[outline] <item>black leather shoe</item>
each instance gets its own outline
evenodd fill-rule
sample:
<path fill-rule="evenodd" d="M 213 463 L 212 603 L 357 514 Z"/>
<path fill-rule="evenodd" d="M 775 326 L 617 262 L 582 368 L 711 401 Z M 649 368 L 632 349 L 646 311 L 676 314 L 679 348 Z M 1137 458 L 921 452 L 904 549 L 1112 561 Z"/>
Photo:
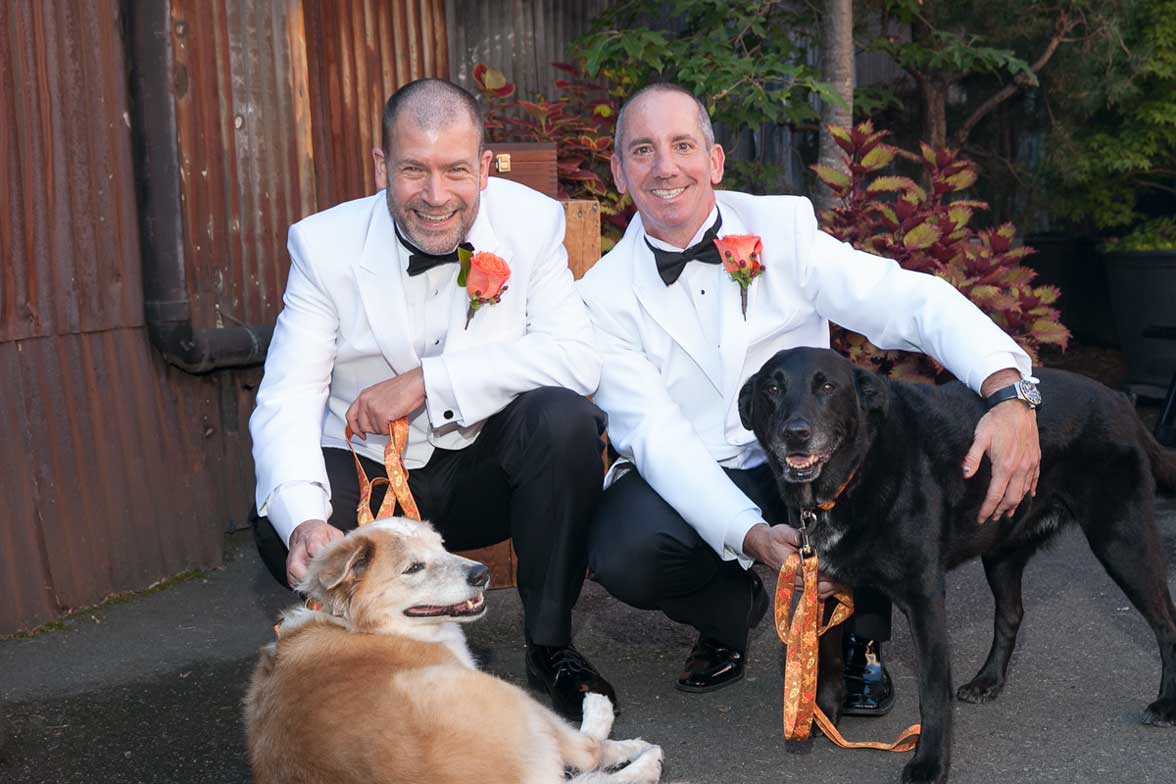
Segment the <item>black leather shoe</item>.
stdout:
<path fill-rule="evenodd" d="M 682 691 L 697 693 L 713 691 L 740 680 L 744 676 L 745 662 L 743 653 L 727 646 L 710 637 L 700 636 L 685 663 L 683 672 L 676 681 L 676 687 Z"/>
<path fill-rule="evenodd" d="M 846 694 L 842 715 L 865 716 L 883 716 L 890 712 L 894 703 L 894 690 L 891 678 L 882 661 L 879 643 L 851 634 L 846 634 L 844 676 Z"/>
<path fill-rule="evenodd" d="M 554 710 L 570 721 L 577 722 L 582 720 L 583 699 L 588 692 L 601 693 L 611 701 L 615 715 L 620 713 L 615 691 L 609 682 L 605 680 L 586 658 L 570 644 L 564 647 L 552 647 L 533 644 L 527 641 L 526 666 L 529 684 L 534 688 L 543 690 L 550 696 Z"/>
<path fill-rule="evenodd" d="M 686 661 L 682 673 L 676 681 L 676 686 L 679 690 L 695 693 L 709 692 L 723 687 L 742 679 L 745 668 L 745 652 L 727 646 L 713 638 L 701 634 Z M 753 628 L 761 622 L 770 605 L 770 599 L 758 574 L 748 570 L 752 594 L 748 617 L 748 629 Z"/>

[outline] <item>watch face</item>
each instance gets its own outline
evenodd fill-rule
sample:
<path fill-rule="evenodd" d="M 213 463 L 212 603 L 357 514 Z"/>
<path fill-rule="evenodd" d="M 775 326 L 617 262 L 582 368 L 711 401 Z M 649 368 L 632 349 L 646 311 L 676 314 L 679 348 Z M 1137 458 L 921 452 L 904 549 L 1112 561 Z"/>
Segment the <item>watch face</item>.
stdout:
<path fill-rule="evenodd" d="M 1033 407 L 1041 406 L 1042 398 L 1036 385 L 1031 382 L 1026 380 L 1021 380 L 1017 385 L 1023 399 Z"/>

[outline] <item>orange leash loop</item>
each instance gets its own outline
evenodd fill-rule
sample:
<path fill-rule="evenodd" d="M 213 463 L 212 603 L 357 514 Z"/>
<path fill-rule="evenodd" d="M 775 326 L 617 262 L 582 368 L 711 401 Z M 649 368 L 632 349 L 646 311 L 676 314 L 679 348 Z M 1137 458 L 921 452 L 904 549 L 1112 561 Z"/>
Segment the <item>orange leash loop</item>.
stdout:
<path fill-rule="evenodd" d="M 865 748 L 898 752 L 914 750 L 921 728 L 918 724 L 910 726 L 891 744 L 879 742 L 848 742 L 840 733 L 816 703 L 816 693 L 818 670 L 818 638 L 831 628 L 846 621 L 853 613 L 853 598 L 842 590 L 833 594 L 837 604 L 828 622 L 821 627 L 820 616 L 823 606 L 818 593 L 819 562 L 815 553 L 807 559 L 796 552 L 788 557 L 779 574 L 775 600 L 774 613 L 777 635 L 787 647 L 784 686 L 784 736 L 787 741 L 809 741 L 814 720 L 828 738 L 841 748 L 854 749 Z M 803 589 L 795 614 L 789 624 L 794 582 L 798 570 L 802 573 Z"/>
<path fill-rule="evenodd" d="M 345 430 L 345 436 L 354 459 L 358 477 L 360 496 L 357 512 L 357 519 L 360 526 L 379 520 L 394 516 L 398 501 L 405 517 L 420 521 L 420 513 L 409 488 L 407 471 L 401 458 L 407 446 L 409 425 L 406 417 L 388 422 L 389 438 L 384 451 L 384 460 L 387 476 L 369 480 L 351 441 L 354 434 L 348 425 Z M 374 488 L 385 483 L 389 488 L 374 518 L 371 509 L 371 495 Z"/>

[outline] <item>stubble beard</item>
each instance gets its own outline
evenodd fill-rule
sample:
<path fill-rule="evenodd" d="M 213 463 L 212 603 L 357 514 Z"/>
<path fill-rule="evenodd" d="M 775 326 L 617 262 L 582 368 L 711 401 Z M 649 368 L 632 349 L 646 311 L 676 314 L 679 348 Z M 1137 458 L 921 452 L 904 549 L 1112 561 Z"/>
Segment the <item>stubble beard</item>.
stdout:
<path fill-rule="evenodd" d="M 444 210 L 431 209 L 428 205 L 414 201 L 402 206 L 396 200 L 390 188 L 385 192 L 388 212 L 403 235 L 414 245 L 427 253 L 438 255 L 450 253 L 465 239 L 476 218 L 479 205 L 477 198 L 471 206 L 459 201 L 448 204 Z M 411 213 L 418 209 L 423 212 L 450 212 L 456 210 L 457 225 L 451 229 L 435 232 L 429 232 L 426 226 L 422 226 L 423 220 Z"/>

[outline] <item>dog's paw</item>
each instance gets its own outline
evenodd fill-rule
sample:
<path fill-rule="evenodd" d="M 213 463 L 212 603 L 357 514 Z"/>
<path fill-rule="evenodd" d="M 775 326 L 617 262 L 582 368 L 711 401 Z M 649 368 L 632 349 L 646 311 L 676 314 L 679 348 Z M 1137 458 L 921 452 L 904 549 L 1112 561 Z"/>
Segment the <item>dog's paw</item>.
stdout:
<path fill-rule="evenodd" d="M 904 767 L 902 774 L 902 784 L 940 784 L 947 780 L 947 772 L 941 760 L 933 759 L 913 760 Z"/>
<path fill-rule="evenodd" d="M 609 736 L 614 719 L 614 711 L 612 703 L 606 696 L 594 692 L 590 692 L 585 695 L 583 702 L 583 717 L 581 727 L 581 732 L 589 737 L 599 740 L 604 740 Z"/>
<path fill-rule="evenodd" d="M 625 782 L 629 784 L 657 784 L 660 780 L 663 764 L 663 752 L 660 746 L 646 743 L 637 738 L 638 742 L 645 744 L 646 748 L 633 758 L 629 764 L 615 774 L 614 780 L 618 782 Z"/>
<path fill-rule="evenodd" d="M 1176 700 L 1169 699 L 1165 700 L 1161 699 L 1150 704 L 1145 710 L 1143 718 L 1143 723 L 1150 726 L 1165 727 L 1176 726 Z"/>
<path fill-rule="evenodd" d="M 960 687 L 957 691 L 957 699 L 964 702 L 979 704 L 990 702 L 996 699 L 1003 689 L 1005 683 L 978 677 L 972 681 Z"/>

